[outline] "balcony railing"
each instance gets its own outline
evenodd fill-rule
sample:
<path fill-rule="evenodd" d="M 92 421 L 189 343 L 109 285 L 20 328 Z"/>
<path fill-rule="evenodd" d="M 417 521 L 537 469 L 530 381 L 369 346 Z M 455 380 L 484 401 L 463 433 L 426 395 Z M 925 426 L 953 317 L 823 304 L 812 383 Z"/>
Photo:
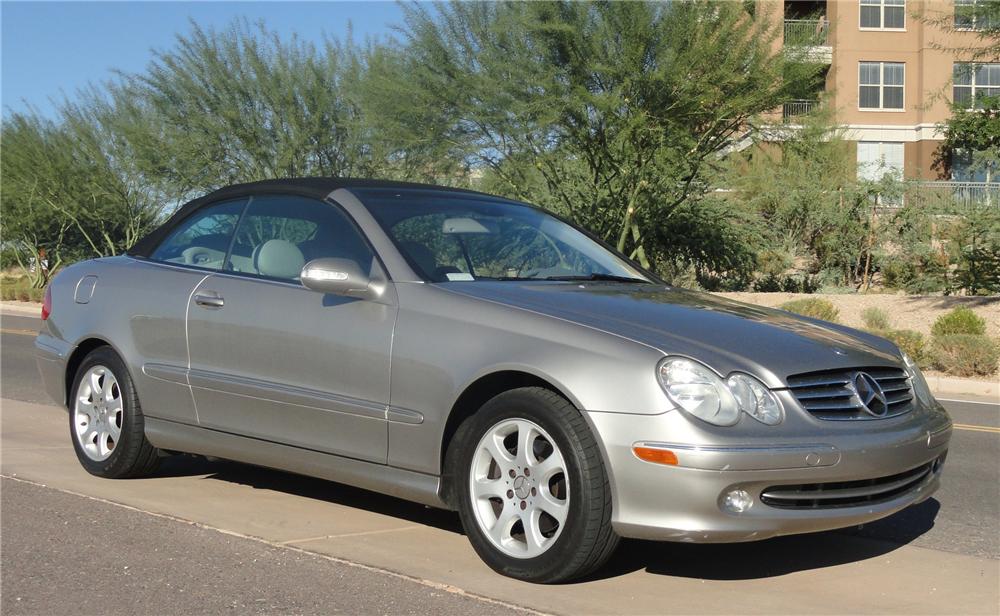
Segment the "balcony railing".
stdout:
<path fill-rule="evenodd" d="M 988 182 L 941 181 L 928 181 L 919 183 L 920 187 L 945 198 L 950 197 L 954 204 L 963 207 L 1000 207 L 1000 183 Z"/>
<path fill-rule="evenodd" d="M 782 113 L 783 121 L 787 122 L 801 116 L 808 114 L 818 105 L 818 101 L 814 100 L 807 100 L 801 99 L 789 101 L 783 104 Z"/>
<path fill-rule="evenodd" d="M 829 21 L 824 19 L 784 19 L 784 41 L 786 46 L 823 46 L 828 45 Z"/>

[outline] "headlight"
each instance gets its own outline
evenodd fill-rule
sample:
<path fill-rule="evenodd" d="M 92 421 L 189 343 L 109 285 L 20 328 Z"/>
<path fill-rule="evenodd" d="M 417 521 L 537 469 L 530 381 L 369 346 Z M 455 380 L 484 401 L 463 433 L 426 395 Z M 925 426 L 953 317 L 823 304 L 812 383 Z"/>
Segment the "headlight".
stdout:
<path fill-rule="evenodd" d="M 905 366 L 906 371 L 910 378 L 915 394 L 920 400 L 926 404 L 931 404 L 933 397 L 928 384 L 926 380 L 915 361 L 912 360 L 906 353 L 901 351 L 901 355 Z"/>
<path fill-rule="evenodd" d="M 742 412 L 767 425 L 775 425 L 783 421 L 784 413 L 779 402 L 766 386 L 755 378 L 745 374 L 731 374 L 725 382 L 710 369 L 692 360 L 674 357 L 664 359 L 659 365 L 657 372 L 660 384 L 672 402 L 697 418 L 718 426 L 730 426 L 737 423 Z"/>
<path fill-rule="evenodd" d="M 735 398 L 720 378 L 708 368 L 690 360 L 681 358 L 668 358 L 660 363 L 658 371 L 659 380 L 664 390 L 671 401 L 689 413 L 709 423 L 721 426 L 733 425 L 738 421 L 740 409 Z"/>
<path fill-rule="evenodd" d="M 726 383 L 736 399 L 741 410 L 745 412 L 755 419 L 767 425 L 776 425 L 783 420 L 783 410 L 772 392 L 758 380 L 745 374 L 733 374 L 727 379 Z"/>

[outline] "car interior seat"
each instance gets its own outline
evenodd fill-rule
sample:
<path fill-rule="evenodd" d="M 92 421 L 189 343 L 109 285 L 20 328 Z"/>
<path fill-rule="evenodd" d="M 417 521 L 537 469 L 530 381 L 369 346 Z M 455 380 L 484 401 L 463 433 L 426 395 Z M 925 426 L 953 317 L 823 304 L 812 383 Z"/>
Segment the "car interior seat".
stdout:
<path fill-rule="evenodd" d="M 281 239 L 271 239 L 258 247 L 254 252 L 253 265 L 261 275 L 280 278 L 294 279 L 299 277 L 302 269 L 306 262 L 301 250 L 294 243 Z"/>

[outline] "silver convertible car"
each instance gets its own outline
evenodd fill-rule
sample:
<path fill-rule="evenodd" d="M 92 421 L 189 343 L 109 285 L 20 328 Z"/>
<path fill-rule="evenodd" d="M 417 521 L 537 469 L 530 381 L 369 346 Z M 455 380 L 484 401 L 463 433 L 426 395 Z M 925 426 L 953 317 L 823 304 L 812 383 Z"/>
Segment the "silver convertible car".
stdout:
<path fill-rule="evenodd" d="M 913 361 L 885 339 L 845 327 L 669 286 L 578 228 L 536 207 L 472 191 L 366 180 L 308 178 L 268 181 L 225 188 L 189 203 L 125 255 L 78 263 L 59 272 L 46 292 L 36 356 L 49 394 L 69 408 L 70 435 L 79 460 L 89 473 L 112 479 L 150 474 L 160 457 L 179 452 L 207 455 L 319 477 L 458 512 L 472 546 L 491 568 L 515 578 L 548 583 L 578 577 L 600 567 L 623 537 L 690 542 L 736 542 L 864 524 L 928 498 L 938 487 L 952 424 Z"/>

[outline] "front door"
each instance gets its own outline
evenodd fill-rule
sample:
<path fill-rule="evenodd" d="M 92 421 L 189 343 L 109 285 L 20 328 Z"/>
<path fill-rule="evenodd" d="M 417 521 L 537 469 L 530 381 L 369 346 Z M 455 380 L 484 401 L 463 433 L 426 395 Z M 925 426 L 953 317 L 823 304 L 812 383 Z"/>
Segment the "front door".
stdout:
<path fill-rule="evenodd" d="M 140 364 L 129 366 L 142 400 L 142 413 L 152 417 L 193 424 L 197 422 L 192 396 L 188 388 L 187 374 L 189 361 L 186 332 L 186 321 L 190 297 L 194 289 L 208 276 L 222 268 L 226 252 L 247 202 L 245 198 L 215 203 L 198 210 L 179 223 L 150 255 L 148 261 L 139 261 L 129 268 L 127 276 L 106 277 L 97 284 L 117 288 L 116 296 L 132 303 L 130 323 L 135 352 L 124 355 Z M 142 293 L 134 293 L 135 288 L 142 288 Z"/>
<path fill-rule="evenodd" d="M 349 258 L 374 277 L 383 275 L 375 257 L 349 217 L 334 205 L 298 196 L 254 196 L 242 217 L 222 271 L 205 279 L 192 294 L 188 315 L 188 330 L 191 361 L 189 376 L 200 424 L 204 427 L 290 445 L 382 463 L 386 462 L 390 345 L 396 313 L 395 296 L 390 285 L 384 298 L 375 301 L 321 294 L 302 287 L 298 279 L 302 266 L 312 259 L 328 257 Z"/>

